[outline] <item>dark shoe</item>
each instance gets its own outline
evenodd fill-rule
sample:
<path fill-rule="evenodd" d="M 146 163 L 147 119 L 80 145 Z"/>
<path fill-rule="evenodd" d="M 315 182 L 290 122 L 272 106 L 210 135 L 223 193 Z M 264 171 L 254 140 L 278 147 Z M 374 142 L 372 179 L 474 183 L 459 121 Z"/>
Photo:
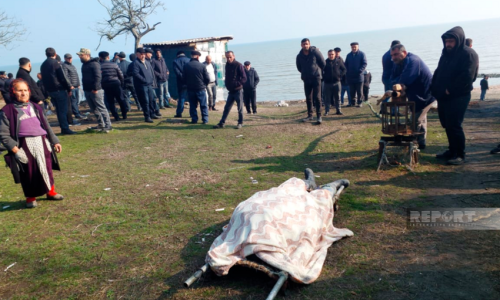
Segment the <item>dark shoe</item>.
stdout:
<path fill-rule="evenodd" d="M 500 145 L 490 151 L 490 154 L 499 154 L 500 152 Z"/>
<path fill-rule="evenodd" d="M 336 113 L 336 115 L 343 115 L 343 114 L 339 109 Z"/>
<path fill-rule="evenodd" d="M 358 108 L 362 108 L 363 105 L 361 103 L 356 106 Z"/>
<path fill-rule="evenodd" d="M 160 107 L 160 109 L 165 109 L 165 107 Z"/>
<path fill-rule="evenodd" d="M 124 113 L 122 115 L 123 120 L 126 120 L 127 119 L 127 115 L 128 114 Z"/>
<path fill-rule="evenodd" d="M 256 112 L 255 110 L 253 113 L 254 115 L 258 113 Z"/>
<path fill-rule="evenodd" d="M 322 118 L 320 115 L 318 118 L 317 116 L 317 120 L 316 124 L 320 125 L 322 122 Z"/>
<path fill-rule="evenodd" d="M 208 124 L 208 121 L 203 121 L 202 124 L 204 125 Z"/>
<path fill-rule="evenodd" d="M 100 131 L 104 128 L 100 126 L 95 126 L 94 127 L 90 127 L 87 129 L 93 130 Z"/>
<path fill-rule="evenodd" d="M 38 206 L 37 203 L 36 199 L 35 201 L 30 202 L 26 202 L 26 208 L 34 208 Z"/>
<path fill-rule="evenodd" d="M 307 190 L 310 191 L 316 189 L 317 186 L 315 182 L 315 177 L 313 172 L 312 169 L 308 168 L 306 168 L 304 172 L 305 174 L 305 180 Z"/>
<path fill-rule="evenodd" d="M 423 150 L 426 148 L 426 144 L 419 144 L 418 149 Z"/>
<path fill-rule="evenodd" d="M 324 116 L 327 116 L 329 113 L 330 112 L 325 112 Z"/>
<path fill-rule="evenodd" d="M 207 110 L 212 111 L 212 107 L 208 107 L 210 108 Z"/>
<path fill-rule="evenodd" d="M 160 119 L 160 117 L 156 115 L 152 115 L 151 118 L 152 119 Z"/>
<path fill-rule="evenodd" d="M 240 123 L 239 125 L 238 123 L 236 129 L 241 129 L 243 126 L 244 125 Z"/>
<path fill-rule="evenodd" d="M 104 133 L 108 133 L 112 131 L 114 129 L 111 127 L 107 127 L 109 128 L 105 128 L 101 131 Z"/>
<path fill-rule="evenodd" d="M 452 155 L 450 151 L 448 150 L 447 150 L 444 152 L 436 155 L 437 160 L 438 159 L 445 159 L 447 160 L 452 158 Z"/>
<path fill-rule="evenodd" d="M 218 124 L 212 127 L 215 129 L 223 128 L 226 126 L 223 124 L 219 124 L 221 123 Z"/>
<path fill-rule="evenodd" d="M 165 108 L 172 108 L 172 106 L 170 105 L 166 105 Z"/>
<path fill-rule="evenodd" d="M 159 112 L 155 113 L 156 116 L 160 117 L 163 115 Z"/>
<path fill-rule="evenodd" d="M 191 121 L 191 124 L 197 124 L 197 121 Z"/>
<path fill-rule="evenodd" d="M 347 105 L 345 106 L 347 107 L 353 107 L 355 105 L 349 104 Z"/>
<path fill-rule="evenodd" d="M 448 160 L 447 163 L 449 165 L 461 165 L 465 163 L 465 158 L 463 158 L 459 156 L 456 157 Z"/>
<path fill-rule="evenodd" d="M 49 196 L 47 194 L 47 200 L 49 200 L 60 201 L 64 199 L 65 198 L 61 195 L 59 194 L 55 194 L 57 195 Z"/>
<path fill-rule="evenodd" d="M 253 114 L 249 111 L 247 111 L 247 114 Z"/>
<path fill-rule="evenodd" d="M 70 135 L 77 134 L 77 133 L 69 129 L 65 130 L 64 129 L 61 133 L 61 134 L 66 135 Z"/>
<path fill-rule="evenodd" d="M 182 115 L 175 115 L 174 118 L 182 118 Z"/>
<path fill-rule="evenodd" d="M 218 111 L 215 107 L 214 105 L 212 108 L 213 111 Z"/>
<path fill-rule="evenodd" d="M 154 121 L 150 118 L 146 118 L 145 121 L 147 123 L 154 123 Z"/>
<path fill-rule="evenodd" d="M 301 121 L 305 122 L 309 122 L 313 120 L 313 117 L 311 116 L 309 116 Z"/>

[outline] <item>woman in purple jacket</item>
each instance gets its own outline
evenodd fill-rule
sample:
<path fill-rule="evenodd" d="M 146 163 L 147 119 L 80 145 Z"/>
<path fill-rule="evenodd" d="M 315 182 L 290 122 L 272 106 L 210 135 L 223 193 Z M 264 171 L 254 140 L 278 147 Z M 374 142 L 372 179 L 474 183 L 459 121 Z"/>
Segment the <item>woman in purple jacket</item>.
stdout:
<path fill-rule="evenodd" d="M 30 102 L 30 91 L 27 82 L 21 79 L 16 79 L 10 86 L 10 95 L 13 102 L 4 106 L 0 112 L 0 139 L 2 146 L 9 152 L 5 157 L 5 161 L 10 168 L 16 183 L 21 183 L 26 199 L 26 208 L 33 208 L 37 206 L 36 197 L 47 194 L 47 200 L 63 200 L 63 196 L 55 192 L 52 169 L 60 170 L 54 152 L 60 153 L 62 149 L 58 139 L 52 131 L 43 113 L 43 109 L 38 104 Z"/>

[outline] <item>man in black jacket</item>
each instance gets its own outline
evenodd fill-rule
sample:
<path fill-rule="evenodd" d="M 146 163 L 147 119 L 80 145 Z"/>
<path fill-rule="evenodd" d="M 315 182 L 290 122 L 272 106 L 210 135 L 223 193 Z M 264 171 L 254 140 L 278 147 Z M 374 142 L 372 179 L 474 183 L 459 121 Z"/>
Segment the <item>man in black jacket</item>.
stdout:
<path fill-rule="evenodd" d="M 227 51 L 225 54 L 227 62 L 225 68 L 225 85 L 228 91 L 228 97 L 224 109 L 222 117 L 218 124 L 213 128 L 222 128 L 225 126 L 225 122 L 230 111 L 235 102 L 236 102 L 238 110 L 238 120 L 237 129 L 241 129 L 243 125 L 243 115 L 242 110 L 243 106 L 242 91 L 243 86 L 247 80 L 246 74 L 244 68 L 242 64 L 235 60 L 235 56 L 233 51 Z"/>
<path fill-rule="evenodd" d="M 32 102 L 42 105 L 45 98 L 42 92 L 30 74 L 32 68 L 30 60 L 24 57 L 19 59 L 19 64 L 20 66 L 15 78 L 25 80 L 28 84 L 31 93 L 30 100 Z"/>
<path fill-rule="evenodd" d="M 127 90 L 128 90 L 134 99 L 135 103 L 137 107 L 138 111 L 142 111 L 142 110 L 139 99 L 134 86 L 133 79 L 132 62 L 136 60 L 136 55 L 133 53 L 129 55 L 130 62 L 125 61 L 125 53 L 123 53 L 123 57 L 120 56 L 120 68 L 124 74 L 125 78 L 126 91 Z M 126 94 L 129 100 L 130 105 L 131 103 L 129 94 Z M 126 69 L 123 68 L 126 66 Z"/>
<path fill-rule="evenodd" d="M 137 93 L 143 112 L 145 118 L 145 122 L 149 123 L 153 123 L 152 119 L 159 119 L 160 117 L 156 112 L 155 96 L 153 88 L 154 74 L 152 71 L 152 66 L 146 58 L 146 52 L 144 48 L 136 48 L 136 59 L 132 62 L 130 66 L 133 76 L 133 80 L 135 89 Z"/>
<path fill-rule="evenodd" d="M 362 107 L 362 88 L 364 80 L 364 72 L 367 65 L 367 61 L 366 56 L 363 52 L 359 50 L 359 45 L 356 41 L 351 44 L 351 52 L 347 56 L 345 62 L 346 70 L 347 68 L 346 79 L 350 90 L 352 103 L 346 106 L 350 107 L 355 105 L 354 101 L 357 96 L 357 107 Z"/>
<path fill-rule="evenodd" d="M 177 58 L 173 61 L 173 65 L 174 71 L 176 75 L 176 81 L 178 97 L 177 104 L 176 113 L 175 118 L 181 118 L 184 110 L 184 105 L 187 95 L 186 84 L 183 79 L 183 69 L 185 64 L 189 63 L 190 59 L 186 57 L 186 56 L 183 50 L 177 52 Z"/>
<path fill-rule="evenodd" d="M 132 77 L 128 74 L 128 68 L 130 64 L 131 63 L 126 60 L 126 55 L 123 51 L 118 54 L 119 61 L 118 66 L 123 75 L 124 79 L 124 84 L 122 88 L 123 90 L 123 97 L 128 111 L 132 110 L 131 109 L 130 103 L 131 104 L 130 98 L 131 92 L 135 100 L 137 96 L 135 93 L 135 89 L 133 87 L 133 81 Z"/>
<path fill-rule="evenodd" d="M 369 93 L 370 85 L 372 80 L 372 76 L 370 72 L 367 70 L 366 69 L 364 73 L 363 90 L 363 95 L 364 101 L 368 101 L 369 99 Z"/>
<path fill-rule="evenodd" d="M 63 70 L 60 65 L 56 60 L 56 51 L 52 48 L 46 48 L 45 53 L 47 58 L 41 66 L 42 81 L 46 90 L 51 98 L 51 102 L 56 106 L 57 117 L 62 134 L 74 134 L 76 133 L 69 129 L 68 116 L 68 99 L 71 95 L 71 87 L 68 82 Z"/>
<path fill-rule="evenodd" d="M 91 58 L 90 53 L 91 55 L 90 49 L 83 48 L 76 54 L 79 56 L 82 63 L 82 85 L 85 96 L 90 109 L 96 117 L 99 126 L 90 129 L 101 131 L 106 133 L 112 130 L 109 114 L 104 103 L 104 93 L 102 89 L 101 82 L 102 77 L 100 64 L 98 58 Z"/>
<path fill-rule="evenodd" d="M 68 53 L 64 55 L 64 61 L 61 66 L 67 77 L 72 87 L 71 92 L 71 104 L 73 115 L 78 119 L 82 119 L 79 109 L 80 95 L 80 79 L 75 66 L 72 63 L 72 55 Z"/>
<path fill-rule="evenodd" d="M 443 153 L 436 155 L 437 158 L 446 159 L 448 163 L 454 165 L 463 164 L 465 160 L 465 135 L 462 126 L 466 110 L 470 101 L 471 97 L 472 84 L 476 79 L 478 73 L 479 61 L 477 53 L 471 48 L 465 45 L 465 35 L 463 29 L 457 26 L 451 29 L 441 36 L 444 48 L 436 70 L 433 76 L 431 88 L 432 94 L 438 101 L 438 112 L 441 125 L 445 128 L 449 144 L 449 149 Z"/>
<path fill-rule="evenodd" d="M 199 102 L 203 125 L 208 123 L 208 110 L 206 94 L 206 87 L 210 80 L 206 66 L 199 62 L 200 52 L 196 51 L 191 51 L 191 59 L 188 64 L 184 65 L 183 76 L 187 84 L 187 89 L 189 105 L 190 115 L 192 119 L 191 123 L 196 124 L 198 121 L 197 107 Z"/>
<path fill-rule="evenodd" d="M 304 84 L 304 88 L 306 99 L 308 117 L 302 121 L 306 122 L 313 120 L 313 101 L 316 109 L 317 121 L 318 125 L 322 122 L 321 113 L 321 103 L 320 99 L 321 91 L 321 84 L 322 72 L 325 66 L 325 61 L 320 51 L 315 47 L 310 45 L 310 39 L 304 38 L 301 42 L 301 50 L 296 58 L 296 65 L 297 69 L 301 74 L 301 78 Z"/>
<path fill-rule="evenodd" d="M 119 104 L 121 111 L 123 119 L 127 119 L 128 106 L 125 101 L 122 87 L 124 86 L 124 77 L 117 63 L 109 61 L 109 52 L 103 51 L 98 54 L 101 60 L 101 69 L 102 77 L 101 84 L 105 94 L 105 100 L 107 108 L 111 112 L 114 117 L 115 121 L 119 121 L 120 119 L 116 109 L 116 101 Z"/>
<path fill-rule="evenodd" d="M 341 58 L 337 56 L 336 52 L 333 50 L 328 50 L 328 58 L 325 62 L 325 66 L 323 71 L 323 75 L 325 90 L 324 92 L 325 96 L 325 115 L 329 115 L 330 105 L 334 105 L 336 109 L 336 115 L 342 115 L 340 107 L 340 95 L 341 81 L 342 77 L 346 74 L 346 69 L 344 64 Z"/>
<path fill-rule="evenodd" d="M 8 78 L 5 71 L 0 71 L 0 92 L 6 104 L 10 103 L 10 97 L 9 86 L 6 85 L 6 82 Z"/>
<path fill-rule="evenodd" d="M 168 89 L 169 70 L 163 57 L 160 49 L 155 49 L 156 58 L 152 59 L 151 62 L 153 66 L 154 73 L 156 78 L 158 87 L 155 90 L 158 98 L 159 104 L 160 109 L 167 108 L 171 108 L 169 103 L 170 95 Z"/>
<path fill-rule="evenodd" d="M 260 79 L 255 69 L 251 66 L 251 62 L 247 61 L 244 64 L 247 80 L 243 86 L 243 91 L 244 103 L 248 114 L 257 114 L 256 97 L 256 88 L 260 80 Z"/>
<path fill-rule="evenodd" d="M 483 79 L 480 82 L 481 91 L 480 100 L 483 101 L 485 100 L 485 96 L 487 91 L 489 88 L 488 79 L 489 79 L 488 75 L 484 75 Z"/>
<path fill-rule="evenodd" d="M 154 68 L 154 64 L 152 59 L 153 57 L 153 50 L 150 48 L 145 48 L 146 54 L 146 61 L 148 61 L 151 66 L 150 72 L 151 72 L 153 80 L 153 84 L 152 85 L 153 91 L 151 95 L 150 94 L 150 98 L 154 99 L 152 103 L 154 105 L 154 109 L 155 113 L 157 116 L 161 116 L 160 109 L 160 107 L 156 101 L 157 95 L 155 91 L 158 87 L 158 82 L 155 73 Z"/>

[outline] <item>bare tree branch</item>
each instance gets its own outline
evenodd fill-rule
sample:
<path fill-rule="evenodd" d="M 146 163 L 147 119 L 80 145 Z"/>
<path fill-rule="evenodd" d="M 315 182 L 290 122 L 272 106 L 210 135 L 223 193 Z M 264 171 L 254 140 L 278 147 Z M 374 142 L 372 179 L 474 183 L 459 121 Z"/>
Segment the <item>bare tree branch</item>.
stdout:
<path fill-rule="evenodd" d="M 100 47 L 102 38 L 105 38 L 110 41 L 118 36 L 123 35 L 127 36 L 132 35 L 135 40 L 135 46 L 134 50 L 139 46 L 141 38 L 151 31 L 155 30 L 157 25 L 162 23 L 158 22 L 151 27 L 147 22 L 147 18 L 159 9 L 166 10 L 164 3 L 160 0 L 110 0 L 110 4 L 109 6 L 103 3 L 104 0 L 97 0 L 101 6 L 103 6 L 106 10 L 109 17 L 99 23 L 98 21 L 96 30 L 100 37 L 99 45 L 96 50 Z"/>
<path fill-rule="evenodd" d="M 4 11 L 0 11 L 0 46 L 7 48 L 13 45 L 11 44 L 17 40 L 20 40 L 27 32 L 26 28 L 22 24 L 21 22 L 13 18 L 8 16 Z"/>

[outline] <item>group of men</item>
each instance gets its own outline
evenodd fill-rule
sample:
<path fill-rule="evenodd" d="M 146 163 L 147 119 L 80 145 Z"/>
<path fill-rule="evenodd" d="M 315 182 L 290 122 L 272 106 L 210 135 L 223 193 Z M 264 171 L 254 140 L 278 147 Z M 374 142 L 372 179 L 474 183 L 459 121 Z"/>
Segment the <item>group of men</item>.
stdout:
<path fill-rule="evenodd" d="M 438 100 L 438 111 L 440 122 L 446 132 L 449 144 L 448 150 L 435 156 L 446 160 L 448 164 L 455 165 L 465 163 L 465 137 L 462 125 L 467 107 L 471 98 L 472 85 L 478 75 L 479 59 L 477 54 L 472 48 L 472 40 L 466 40 L 462 27 L 455 27 L 442 35 L 443 51 L 437 68 L 433 74 L 424 62 L 415 54 L 407 51 L 400 41 L 393 41 L 389 50 L 383 55 L 382 60 L 383 69 L 382 80 L 385 90 L 392 90 L 393 85 L 399 84 L 404 87 L 408 100 L 415 102 L 415 117 L 418 132 L 417 139 L 420 149 L 426 149 L 427 119 L 427 114 L 435 101 Z M 322 123 L 320 102 L 321 86 L 321 81 L 324 80 L 325 110 L 325 115 L 329 113 L 329 107 L 330 103 L 334 104 L 338 114 L 342 114 L 340 110 L 339 97 L 340 86 L 344 75 L 350 90 L 351 98 L 357 97 L 358 108 L 362 105 L 362 89 L 367 80 L 365 74 L 367 63 L 365 54 L 359 50 L 358 42 L 351 43 L 351 52 L 347 55 L 345 63 L 339 55 L 340 49 L 336 48 L 328 51 L 328 59 L 324 62 L 320 51 L 315 47 L 310 45 L 309 39 L 302 39 L 301 44 L 301 50 L 297 56 L 296 63 L 303 81 L 307 104 L 308 116 L 304 121 L 313 121 L 313 109 L 315 105 L 318 125 Z M 488 81 L 482 80 L 481 85 L 482 91 L 481 100 L 483 100 Z M 368 82 L 372 80 L 369 75 Z"/>
<path fill-rule="evenodd" d="M 337 47 L 328 51 L 328 57 L 325 61 L 323 56 L 317 47 L 311 46 L 309 39 L 305 38 L 301 41 L 301 49 L 296 58 L 296 66 L 301 75 L 303 81 L 307 107 L 307 118 L 303 119 L 304 122 L 313 121 L 313 107 L 316 111 L 316 118 L 317 124 L 322 124 L 321 103 L 324 102 L 325 108 L 325 115 L 330 114 L 330 106 L 335 106 L 336 111 L 336 115 L 342 115 L 341 104 L 344 104 L 344 93 L 347 92 L 349 101 L 347 107 L 362 107 L 362 101 L 368 99 L 369 89 L 371 81 L 371 73 L 366 69 L 367 65 L 366 55 L 359 48 L 359 43 L 355 42 L 351 43 L 351 51 L 346 57 L 345 63 L 340 55 L 341 49 Z"/>

